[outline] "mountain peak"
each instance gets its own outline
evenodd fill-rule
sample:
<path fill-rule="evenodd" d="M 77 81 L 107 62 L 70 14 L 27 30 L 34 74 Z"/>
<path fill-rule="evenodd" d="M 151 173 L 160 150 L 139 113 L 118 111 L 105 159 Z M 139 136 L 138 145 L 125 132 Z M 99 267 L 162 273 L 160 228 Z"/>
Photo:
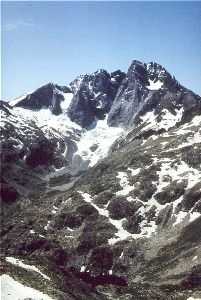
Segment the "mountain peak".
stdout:
<path fill-rule="evenodd" d="M 83 127 L 90 127 L 92 123 L 96 121 L 96 119 L 102 119 L 106 116 L 104 115 L 109 112 L 113 101 L 119 88 L 122 81 L 125 77 L 125 73 L 118 70 L 110 74 L 110 73 L 103 69 L 98 69 L 97 71 L 91 74 L 88 74 L 77 77 L 70 85 L 74 93 L 73 99 L 69 107 L 68 114 L 72 121 L 76 122 Z"/>
<path fill-rule="evenodd" d="M 150 300 L 185 299 L 189 296 L 200 295 L 201 272 L 200 239 L 201 215 L 201 158 L 200 154 L 201 140 L 201 98 L 179 84 L 161 65 L 153 62 L 147 64 L 134 60 L 126 74 L 119 70 L 110 73 L 102 69 L 90 74 L 79 76 L 70 87 L 49 83 L 20 99 L 12 106 L 4 102 L 0 102 L 1 116 L 1 198 L 3 222 L 1 240 L 3 271 L 29 286 L 33 282 L 40 276 L 48 280 L 41 289 L 51 293 L 55 299 L 119 299 L 139 299 Z M 102 286 L 96 290 L 97 284 Z"/>
<path fill-rule="evenodd" d="M 124 81 L 122 83 L 118 91 L 108 116 L 108 121 L 111 126 L 124 126 L 128 127 L 137 122 L 138 116 L 150 111 L 156 110 L 158 114 L 165 109 L 169 111 L 174 112 L 182 107 L 189 112 L 196 107 L 199 111 L 200 103 L 200 97 L 179 84 L 177 80 L 162 66 L 156 62 L 144 63 L 137 60 L 133 60 L 129 68 Z"/>
<path fill-rule="evenodd" d="M 174 111 L 184 105 L 184 111 L 196 105 L 198 98 L 195 94 L 179 84 L 175 77 L 170 74 L 163 66 L 156 62 L 145 63 L 138 60 L 133 60 L 126 74 L 119 69 L 111 73 L 102 68 L 90 74 L 84 74 L 79 76 L 67 86 L 61 86 L 52 82 L 47 83 L 35 91 L 17 99 L 11 103 L 11 105 L 35 110 L 39 110 L 43 108 L 50 109 L 53 114 L 58 115 L 63 113 L 67 113 L 71 120 L 84 128 L 88 128 L 92 126 L 96 120 L 105 118 L 108 113 L 108 124 L 112 126 L 132 126 L 137 120 L 139 115 L 155 109 L 159 112 L 165 109 Z"/>

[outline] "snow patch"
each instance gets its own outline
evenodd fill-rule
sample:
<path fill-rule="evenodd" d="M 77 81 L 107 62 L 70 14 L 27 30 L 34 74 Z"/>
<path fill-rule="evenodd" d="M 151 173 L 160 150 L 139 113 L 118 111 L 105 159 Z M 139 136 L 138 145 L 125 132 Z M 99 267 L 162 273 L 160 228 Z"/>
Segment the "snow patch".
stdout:
<path fill-rule="evenodd" d="M 64 100 L 60 102 L 60 106 L 62 110 L 63 111 L 67 111 L 68 108 L 72 100 L 73 96 L 73 94 L 71 93 L 62 93 L 62 94 L 64 98 Z"/>
<path fill-rule="evenodd" d="M 149 85 L 145 87 L 147 87 L 147 89 L 152 90 L 157 90 L 161 89 L 162 85 L 163 87 L 163 82 L 159 80 L 156 81 L 149 79 Z"/>
<path fill-rule="evenodd" d="M 32 265 L 29 265 L 24 263 L 20 260 L 13 257 L 6 257 L 6 261 L 12 264 L 25 269 L 28 270 L 33 271 L 38 273 L 45 279 L 50 280 L 50 278 L 44 274 L 36 267 Z"/>
<path fill-rule="evenodd" d="M 156 172 L 159 177 L 157 184 L 157 189 L 152 198 L 145 205 L 154 205 L 156 208 L 158 213 L 163 208 L 168 205 L 168 203 L 163 205 L 159 204 L 155 198 L 155 194 L 162 192 L 171 182 L 176 181 L 178 182 L 186 180 L 187 182 L 186 190 L 190 189 L 197 183 L 201 180 L 201 173 L 196 169 L 191 167 L 183 161 L 177 162 L 167 159 L 161 160 L 160 170 Z M 201 214 L 197 212 L 193 212 L 193 207 L 189 212 L 185 212 L 181 210 L 177 213 L 175 211 L 179 203 L 183 200 L 183 195 L 173 202 L 173 214 L 176 219 L 173 224 L 174 226 L 184 221 L 192 222 L 200 216 Z M 156 160 L 154 163 L 158 162 Z"/>
<path fill-rule="evenodd" d="M 49 228 L 51 221 L 48 221 L 46 226 L 44 226 L 44 230 L 46 230 L 46 232 Z"/>
<path fill-rule="evenodd" d="M 49 136 L 49 131 L 53 130 L 53 134 L 56 135 L 57 132 L 65 136 L 68 136 L 68 133 L 72 132 L 73 128 L 81 131 L 82 129 L 79 125 L 71 121 L 67 115 L 67 114 L 54 115 L 49 109 L 45 108 L 40 110 L 34 111 L 35 110 L 30 110 L 18 107 L 14 107 L 12 111 L 22 119 L 29 121 L 31 120 L 36 123 L 36 124 L 44 133 L 44 134 Z"/>
<path fill-rule="evenodd" d="M 98 120 L 96 125 L 93 129 L 85 131 L 80 140 L 77 144 L 78 150 L 75 154 L 81 156 L 83 160 L 87 161 L 88 160 L 90 162 L 89 165 L 91 167 L 95 165 L 100 159 L 102 159 L 107 156 L 108 153 L 111 146 L 118 137 L 123 133 L 123 129 L 122 128 L 114 127 L 109 127 L 107 123 L 107 117 L 103 120 Z"/>
<path fill-rule="evenodd" d="M 118 172 L 117 178 L 120 179 L 120 185 L 122 188 L 122 190 L 116 192 L 117 197 L 118 196 L 122 195 L 123 196 L 127 195 L 131 192 L 130 191 L 134 190 L 134 187 L 129 184 L 128 177 L 126 173 L 124 172 Z"/>
<path fill-rule="evenodd" d="M 53 300 L 53 298 L 51 298 L 47 295 L 41 292 L 30 287 L 28 287 L 14 280 L 11 276 L 4 274 L 0 276 L 1 284 L 1 300 L 22 300 L 26 299 L 39 300 Z"/>
<path fill-rule="evenodd" d="M 128 178 L 128 174 L 127 176 L 126 172 L 118 172 L 117 178 L 120 180 L 120 185 L 122 189 L 122 190 L 116 192 L 117 197 L 118 196 L 122 196 L 120 195 L 124 196 L 127 195 L 133 190 L 134 190 L 135 187 L 130 185 Z M 135 169 L 129 168 L 128 167 L 128 171 L 130 171 L 132 176 L 136 176 L 140 171 L 140 168 Z"/>
<path fill-rule="evenodd" d="M 137 234 L 132 234 L 123 228 L 123 224 L 126 219 L 127 218 L 124 218 L 120 220 L 115 220 L 109 217 L 109 213 L 107 209 L 105 207 L 104 209 L 100 208 L 95 204 L 93 202 L 93 198 L 87 193 L 86 193 L 79 191 L 79 192 L 82 196 L 84 200 L 85 201 L 89 203 L 98 211 L 101 216 L 107 217 L 109 222 L 116 227 L 117 231 L 114 237 L 109 239 L 108 242 L 111 246 L 119 241 L 131 238 L 132 239 L 134 239 L 144 237 L 150 237 L 155 230 L 156 230 L 156 226 L 154 222 L 153 223 L 147 223 L 147 221 L 141 223 L 140 225 L 141 229 L 141 233 Z"/>
<path fill-rule="evenodd" d="M 82 265 L 80 271 L 81 272 L 85 272 L 86 268 L 86 266 L 84 265 Z"/>
<path fill-rule="evenodd" d="M 141 169 L 139 168 L 136 169 L 128 168 L 128 171 L 130 171 L 132 176 L 134 176 L 138 175 Z"/>
<path fill-rule="evenodd" d="M 109 214 L 107 209 L 103 209 L 98 207 L 97 205 L 93 203 L 93 199 L 92 199 L 91 195 L 87 194 L 89 193 L 84 193 L 80 191 L 79 192 L 82 196 L 84 200 L 84 201 L 89 203 L 97 210 L 100 215 L 107 217 L 109 217 Z"/>
<path fill-rule="evenodd" d="M 145 130 L 151 130 L 149 129 L 155 130 L 159 130 L 162 128 L 166 130 L 166 131 L 172 127 L 176 125 L 175 124 L 181 121 L 183 113 L 183 108 L 181 108 L 175 110 L 175 114 L 172 114 L 169 110 L 165 109 L 163 109 L 160 115 L 160 121 L 157 121 L 158 117 L 158 115 L 154 113 L 154 111 L 147 112 L 146 114 L 140 117 L 143 123 L 149 123 L 142 129 Z"/>

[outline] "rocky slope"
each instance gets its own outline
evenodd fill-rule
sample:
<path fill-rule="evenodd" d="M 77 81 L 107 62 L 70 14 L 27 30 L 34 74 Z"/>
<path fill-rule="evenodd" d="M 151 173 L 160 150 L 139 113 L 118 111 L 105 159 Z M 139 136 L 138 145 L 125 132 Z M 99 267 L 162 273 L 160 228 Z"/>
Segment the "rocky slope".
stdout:
<path fill-rule="evenodd" d="M 2 140 L 1 152 L 2 170 L 1 174 L 2 216 L 1 245 L 2 249 L 2 278 L 6 293 L 11 289 L 10 294 L 18 292 L 20 299 L 24 299 L 19 292 L 30 287 L 35 291 L 26 290 L 26 295 L 32 299 L 89 299 L 135 299 L 140 300 L 171 299 L 184 300 L 201 298 L 201 151 L 201 98 L 181 85 L 161 66 L 155 63 L 145 64 L 134 60 L 126 74 L 118 70 L 110 74 L 104 70 L 100 70 L 90 75 L 83 75 L 74 80 L 69 86 L 63 87 L 53 84 L 48 84 L 31 93 L 8 103 L 1 102 Z M 37 290 L 45 294 L 35 294 Z"/>

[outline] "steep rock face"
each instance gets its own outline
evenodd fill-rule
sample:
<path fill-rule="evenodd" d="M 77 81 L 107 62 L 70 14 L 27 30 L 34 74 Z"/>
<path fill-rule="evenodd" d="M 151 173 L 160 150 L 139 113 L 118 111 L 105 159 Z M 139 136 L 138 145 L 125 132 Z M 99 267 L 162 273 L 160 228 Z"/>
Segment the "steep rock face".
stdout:
<path fill-rule="evenodd" d="M 49 108 L 53 114 L 57 115 L 63 112 L 61 107 L 62 103 L 65 99 L 64 95 L 72 93 L 70 88 L 65 86 L 61 86 L 51 83 L 49 83 L 39 88 L 35 91 L 34 92 L 16 99 L 15 100 L 10 102 L 11 106 L 21 107 L 34 110 L 38 110 L 44 108 Z"/>
<path fill-rule="evenodd" d="M 121 85 L 116 96 L 108 116 L 108 124 L 111 126 L 122 126 L 129 127 L 136 123 L 141 115 L 143 115 L 148 112 L 155 110 L 157 115 L 165 109 L 176 115 L 177 111 L 183 107 L 185 115 L 189 115 L 189 111 L 195 110 L 200 111 L 200 97 L 182 86 L 160 65 L 156 63 L 145 64 L 135 60 L 132 63 L 128 71 L 126 76 Z"/>
<path fill-rule="evenodd" d="M 110 111 L 111 106 L 116 94 L 119 87 L 122 81 L 125 76 L 125 74 L 119 70 L 114 72 L 110 74 L 106 71 L 102 69 L 90 75 L 86 75 L 78 77 L 77 79 L 70 84 L 74 94 L 71 104 L 68 110 L 68 114 L 71 120 L 86 128 L 92 126 L 96 119 L 104 119 L 106 114 Z"/>

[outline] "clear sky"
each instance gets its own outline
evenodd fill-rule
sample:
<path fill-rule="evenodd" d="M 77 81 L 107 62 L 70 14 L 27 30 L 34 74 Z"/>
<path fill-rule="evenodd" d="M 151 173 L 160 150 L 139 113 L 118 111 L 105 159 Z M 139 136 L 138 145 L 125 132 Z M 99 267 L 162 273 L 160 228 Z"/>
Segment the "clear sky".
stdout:
<path fill-rule="evenodd" d="M 73 2 L 32 2 L 2 2 L 2 99 L 11 99 L 31 91 L 44 84 L 51 81 L 60 84 L 67 84 L 79 74 L 92 72 L 99 68 L 105 68 L 109 71 L 120 69 L 126 72 L 133 58 L 146 62 L 156 61 L 164 66 L 184 85 L 201 95 L 201 2 Z"/>

